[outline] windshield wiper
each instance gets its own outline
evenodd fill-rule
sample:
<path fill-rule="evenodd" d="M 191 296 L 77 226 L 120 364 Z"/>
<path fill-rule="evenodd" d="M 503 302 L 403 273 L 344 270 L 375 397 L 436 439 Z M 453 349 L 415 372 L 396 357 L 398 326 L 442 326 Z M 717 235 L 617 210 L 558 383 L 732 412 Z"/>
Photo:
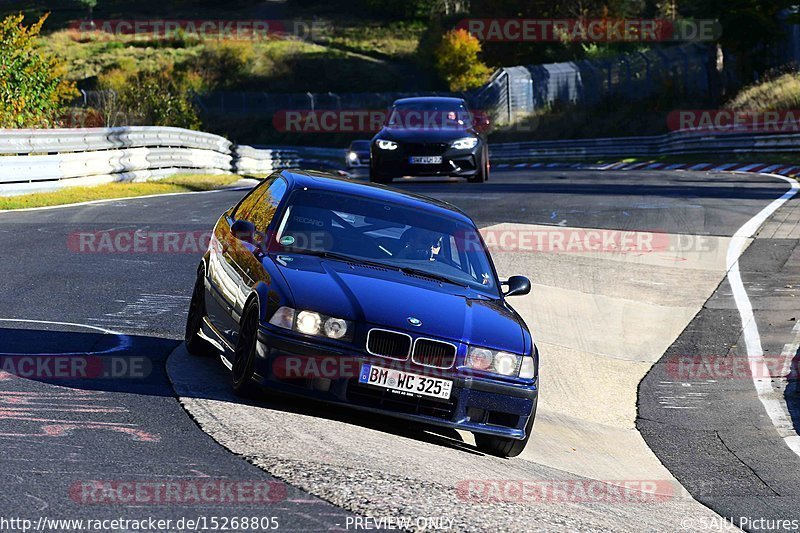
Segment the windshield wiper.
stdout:
<path fill-rule="evenodd" d="M 445 276 L 420 269 L 410 267 L 394 265 L 366 259 L 330 251 L 301 249 L 293 252 L 295 253 L 309 255 L 346 262 L 366 265 L 389 269 L 396 269 L 406 274 L 418 276 L 466 288 L 470 287 L 464 282 L 460 282 Z"/>
<path fill-rule="evenodd" d="M 398 267 L 379 262 L 348 255 L 330 251 L 318 250 L 299 249 L 292 252 L 304 255 L 309 255 L 351 263 L 358 264 L 364 264 L 377 267 L 391 269 Z"/>
<path fill-rule="evenodd" d="M 434 280 L 447 283 L 466 288 L 469 286 L 464 282 L 457 281 L 446 276 L 430 272 L 425 270 L 408 267 L 399 267 L 399 270 L 404 273 L 417 276 L 424 277 Z"/>

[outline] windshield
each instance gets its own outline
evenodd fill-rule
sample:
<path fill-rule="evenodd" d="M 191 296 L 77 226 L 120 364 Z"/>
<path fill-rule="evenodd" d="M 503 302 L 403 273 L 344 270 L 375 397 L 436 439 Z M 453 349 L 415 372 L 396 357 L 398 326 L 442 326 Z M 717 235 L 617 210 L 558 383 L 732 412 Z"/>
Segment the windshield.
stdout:
<path fill-rule="evenodd" d="M 465 129 L 471 127 L 473 120 L 472 115 L 463 104 L 446 101 L 419 101 L 395 104 L 392 109 L 387 123 L 390 127 L 409 129 Z"/>
<path fill-rule="evenodd" d="M 364 141 L 353 141 L 350 146 L 351 150 L 355 151 L 359 150 L 360 151 L 368 151 L 370 147 L 370 141 L 366 140 Z"/>
<path fill-rule="evenodd" d="M 277 230 L 276 240 L 279 251 L 290 253 L 332 253 L 363 261 L 376 262 L 386 266 L 417 271 L 460 285 L 474 288 L 497 296 L 497 282 L 477 229 L 457 219 L 393 204 L 387 204 L 363 197 L 320 191 L 303 190 L 294 192 Z"/>

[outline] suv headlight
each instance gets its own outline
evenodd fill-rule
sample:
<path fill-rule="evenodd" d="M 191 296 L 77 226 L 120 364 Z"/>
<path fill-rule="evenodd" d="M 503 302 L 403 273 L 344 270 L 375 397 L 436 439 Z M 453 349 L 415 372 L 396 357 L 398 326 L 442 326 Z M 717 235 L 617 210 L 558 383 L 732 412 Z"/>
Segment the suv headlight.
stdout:
<path fill-rule="evenodd" d="M 478 139 L 475 137 L 465 137 L 467 138 L 458 139 L 452 142 L 451 145 L 452 148 L 461 150 L 474 148 L 478 143 Z"/>
<path fill-rule="evenodd" d="M 270 324 L 286 329 L 290 329 L 303 334 L 318 336 L 339 340 L 348 341 L 352 339 L 354 327 L 353 322 L 308 310 L 297 310 L 284 306 L 278 309 L 269 320 Z"/>
<path fill-rule="evenodd" d="M 468 352 L 465 365 L 471 369 L 478 370 L 505 376 L 518 377 L 526 379 L 531 379 L 535 377 L 535 363 L 532 356 L 524 356 L 508 352 L 495 350 L 474 346 L 470 346 Z"/>
<path fill-rule="evenodd" d="M 381 139 L 376 140 L 376 144 L 379 149 L 386 150 L 395 150 L 398 146 L 397 142 Z"/>

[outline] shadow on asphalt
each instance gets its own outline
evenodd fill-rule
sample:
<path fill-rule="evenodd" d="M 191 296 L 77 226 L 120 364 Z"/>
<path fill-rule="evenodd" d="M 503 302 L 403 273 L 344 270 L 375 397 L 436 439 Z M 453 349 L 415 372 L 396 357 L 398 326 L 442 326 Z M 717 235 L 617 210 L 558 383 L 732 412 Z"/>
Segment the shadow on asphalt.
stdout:
<path fill-rule="evenodd" d="M 561 194 L 591 196 L 624 196 L 629 195 L 676 198 L 697 198 L 773 200 L 787 190 L 786 184 L 777 181 L 774 185 L 742 186 L 731 181 L 729 186 L 692 186 L 681 183 L 675 183 L 660 185 L 645 184 L 585 183 L 549 183 L 541 179 L 537 180 L 523 183 L 499 183 L 469 184 L 482 194 L 492 193 L 503 194 Z M 453 192 L 453 186 L 463 182 L 439 182 L 395 181 L 392 186 L 405 190 L 425 194 Z"/>
<path fill-rule="evenodd" d="M 796 432 L 800 433 L 800 348 L 794 355 L 791 363 L 789 375 L 786 377 L 788 382 L 784 392 L 784 396 L 793 425 Z"/>
<path fill-rule="evenodd" d="M 170 356 L 169 373 L 173 380 L 178 396 L 215 400 L 223 402 L 242 404 L 277 411 L 308 416 L 349 424 L 408 438 L 476 455 L 485 455 L 473 446 L 465 442 L 459 433 L 453 429 L 422 425 L 418 423 L 360 410 L 354 408 L 293 395 L 261 389 L 251 398 L 242 398 L 233 394 L 230 384 L 229 372 L 220 361 L 218 357 L 200 357 L 189 355 L 182 346 Z"/>
<path fill-rule="evenodd" d="M 174 340 L 147 336 L 117 335 L 88 331 L 70 331 L 6 328 L 0 328 L 0 382 L 8 373 L 25 379 L 78 390 L 128 393 L 140 395 L 176 397 L 176 392 L 166 372 L 167 357 L 180 343 Z M 228 371 L 216 357 L 195 358 L 184 353 L 186 366 L 181 377 L 191 384 L 192 397 L 235 403 L 336 421 L 372 429 L 478 455 L 484 455 L 463 440 L 457 431 L 446 428 L 422 426 L 411 422 L 299 397 L 274 393 L 266 390 L 259 391 L 255 397 L 244 399 L 234 395 L 230 387 Z"/>
<path fill-rule="evenodd" d="M 166 358 L 179 341 L 144 336 L 116 335 L 90 331 L 68 331 L 4 328 L 0 328 L 0 373 L 15 375 L 22 378 L 75 389 L 140 394 L 155 396 L 174 396 L 173 391 L 165 370 Z"/>

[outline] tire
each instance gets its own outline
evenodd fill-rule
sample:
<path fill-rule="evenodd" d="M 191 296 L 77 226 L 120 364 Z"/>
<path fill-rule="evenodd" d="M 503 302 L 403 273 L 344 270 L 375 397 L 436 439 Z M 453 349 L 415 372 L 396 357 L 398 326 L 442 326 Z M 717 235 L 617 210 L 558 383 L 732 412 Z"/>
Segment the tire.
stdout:
<path fill-rule="evenodd" d="M 186 322 L 184 339 L 187 351 L 192 355 L 199 356 L 206 356 L 213 355 L 216 351 L 215 347 L 205 339 L 200 336 L 203 319 L 206 315 L 204 277 L 202 270 L 198 275 L 194 286 Z"/>
<path fill-rule="evenodd" d="M 257 342 L 257 337 L 259 321 L 259 312 L 257 300 L 251 300 L 247 305 L 242 316 L 240 323 L 238 340 L 234 352 L 233 362 L 231 370 L 231 381 L 233 392 L 237 395 L 245 397 L 252 397 L 257 391 L 258 387 L 253 381 Z"/>
<path fill-rule="evenodd" d="M 479 169 L 477 173 L 473 176 L 468 178 L 469 183 L 482 183 L 487 181 L 489 177 L 489 166 L 488 149 L 484 149 L 479 164 Z"/>
<path fill-rule="evenodd" d="M 532 432 L 538 399 L 534 401 L 534 405 L 530 417 L 526 426 L 526 437 L 522 440 L 498 437 L 476 433 L 474 435 L 476 446 L 478 450 L 488 455 L 503 457 L 515 457 L 521 454 L 527 444 Z"/>

